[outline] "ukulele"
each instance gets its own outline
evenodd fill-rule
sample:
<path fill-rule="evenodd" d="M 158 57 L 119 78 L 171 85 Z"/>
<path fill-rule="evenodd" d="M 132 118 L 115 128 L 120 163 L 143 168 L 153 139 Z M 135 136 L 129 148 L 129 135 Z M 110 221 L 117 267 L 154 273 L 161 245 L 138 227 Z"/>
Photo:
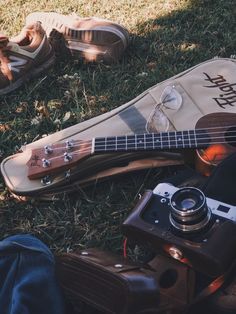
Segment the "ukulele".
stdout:
<path fill-rule="evenodd" d="M 149 151 L 157 151 L 195 149 L 197 150 L 198 162 L 197 168 L 206 175 L 210 174 L 209 167 L 215 166 L 230 154 L 236 151 L 236 115 L 231 113 L 214 113 L 203 116 L 197 123 L 195 129 L 191 130 L 175 131 L 156 133 L 149 133 L 129 135 L 102 137 L 98 137 L 88 140 L 69 140 L 64 143 L 60 142 L 55 144 L 45 146 L 40 148 L 32 149 L 31 157 L 27 163 L 28 171 L 28 177 L 30 180 L 42 178 L 51 174 L 66 171 L 74 166 L 78 165 L 80 161 L 92 155 L 96 154 Z"/>

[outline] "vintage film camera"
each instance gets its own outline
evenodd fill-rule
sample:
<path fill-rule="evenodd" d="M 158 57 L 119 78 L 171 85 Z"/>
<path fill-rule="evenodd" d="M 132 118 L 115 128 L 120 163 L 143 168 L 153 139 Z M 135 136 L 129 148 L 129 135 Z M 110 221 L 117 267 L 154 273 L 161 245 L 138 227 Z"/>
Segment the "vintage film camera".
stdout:
<path fill-rule="evenodd" d="M 153 255 L 146 263 L 141 264 L 111 253 L 96 249 L 91 249 L 65 254 L 58 261 L 58 272 L 61 284 L 68 297 L 76 307 L 81 300 L 103 313 L 123 314 L 184 313 L 194 313 L 192 306 L 196 310 L 200 300 L 220 286 L 218 278 L 230 270 L 236 259 L 236 207 L 208 198 L 198 189 L 192 187 L 178 188 L 165 182 L 157 185 L 155 189 L 146 191 L 137 204 L 134 209 L 122 225 L 123 232 L 131 242 L 138 244 L 144 244 Z"/>
<path fill-rule="evenodd" d="M 192 187 L 177 188 L 167 183 L 161 183 L 152 191 L 147 191 L 131 214 L 123 224 L 123 231 L 126 235 L 135 239 L 140 242 L 144 241 L 149 244 L 150 248 L 168 255 L 192 267 L 196 270 L 209 276 L 215 277 L 225 273 L 232 264 L 236 257 L 236 207 L 210 198 L 206 198 L 202 191 L 196 188 Z"/>

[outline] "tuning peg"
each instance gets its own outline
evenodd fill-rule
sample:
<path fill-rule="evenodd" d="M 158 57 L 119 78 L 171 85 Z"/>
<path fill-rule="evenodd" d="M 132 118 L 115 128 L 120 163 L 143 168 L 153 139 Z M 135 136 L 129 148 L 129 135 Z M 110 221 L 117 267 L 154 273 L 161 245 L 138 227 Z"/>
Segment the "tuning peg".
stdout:
<path fill-rule="evenodd" d="M 48 159 L 43 158 L 42 161 L 42 166 L 45 168 L 49 167 L 51 163 Z"/>
<path fill-rule="evenodd" d="M 64 162 L 70 162 L 72 159 L 72 155 L 67 152 L 65 152 L 64 155 Z"/>
<path fill-rule="evenodd" d="M 47 155 L 52 153 L 53 151 L 53 149 L 51 145 L 45 145 L 44 148 L 44 153 Z"/>
<path fill-rule="evenodd" d="M 69 179 L 71 175 L 71 170 L 70 169 L 66 171 L 64 175 L 65 177 L 65 179 Z"/>
<path fill-rule="evenodd" d="M 66 140 L 66 149 L 68 150 L 72 149 L 74 145 L 74 141 L 72 140 Z"/>
<path fill-rule="evenodd" d="M 52 183 L 52 181 L 49 175 L 46 176 L 41 179 L 41 184 L 44 185 L 48 185 Z"/>

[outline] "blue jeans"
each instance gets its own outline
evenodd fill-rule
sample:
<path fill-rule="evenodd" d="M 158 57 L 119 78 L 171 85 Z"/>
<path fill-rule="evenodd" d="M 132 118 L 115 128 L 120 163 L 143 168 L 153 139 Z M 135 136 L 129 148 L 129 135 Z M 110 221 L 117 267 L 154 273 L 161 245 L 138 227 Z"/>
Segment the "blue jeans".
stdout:
<path fill-rule="evenodd" d="M 65 312 L 63 296 L 57 283 L 55 275 L 55 265 L 53 255 L 45 244 L 36 238 L 30 235 L 15 235 L 7 238 L 0 242 L 0 314 L 64 314 Z"/>

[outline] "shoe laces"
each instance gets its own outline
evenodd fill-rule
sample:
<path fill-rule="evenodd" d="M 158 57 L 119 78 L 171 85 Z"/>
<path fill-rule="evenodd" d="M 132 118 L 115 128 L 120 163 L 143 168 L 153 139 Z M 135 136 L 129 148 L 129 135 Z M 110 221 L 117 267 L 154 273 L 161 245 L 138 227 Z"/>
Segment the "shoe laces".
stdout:
<path fill-rule="evenodd" d="M 10 70 L 8 66 L 9 61 L 8 56 L 9 46 L 8 48 L 9 39 L 5 36 L 0 34 L 0 67 L 1 71 L 5 77 L 7 77 L 9 81 L 11 81 L 13 80 L 13 76 L 11 71 Z"/>

